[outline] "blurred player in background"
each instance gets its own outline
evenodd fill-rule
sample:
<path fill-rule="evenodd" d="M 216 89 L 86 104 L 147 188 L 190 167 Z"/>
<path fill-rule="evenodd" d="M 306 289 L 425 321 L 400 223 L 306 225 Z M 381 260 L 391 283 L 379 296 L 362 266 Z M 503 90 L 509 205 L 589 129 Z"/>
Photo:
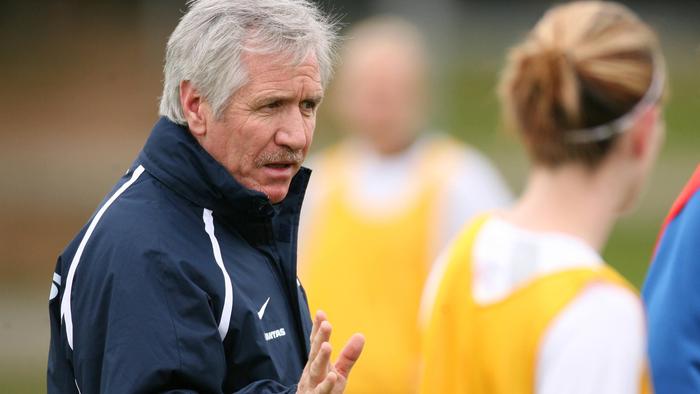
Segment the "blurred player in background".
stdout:
<path fill-rule="evenodd" d="M 334 323 L 334 335 L 340 337 L 351 327 L 364 333 L 368 342 L 362 362 L 353 369 L 354 378 L 347 390 L 354 393 L 406 393 L 416 390 L 420 339 L 416 325 L 421 293 L 432 261 L 437 253 L 474 213 L 509 203 L 509 192 L 497 172 L 481 154 L 444 134 L 426 131 L 430 100 L 428 93 L 428 59 L 422 35 L 412 24 L 395 17 L 378 17 L 359 24 L 349 33 L 337 79 L 335 108 L 348 136 L 343 141 L 318 155 L 310 166 L 315 170 L 305 201 L 300 240 L 300 274 L 313 307 L 322 306 Z"/>
<path fill-rule="evenodd" d="M 649 351 L 654 387 L 657 394 L 687 394 L 700 392 L 700 194 L 700 166 L 698 166 L 690 181 L 673 206 L 663 227 L 653 261 L 643 291 L 647 309 L 649 326 Z"/>
<path fill-rule="evenodd" d="M 500 86 L 505 113 L 518 131 L 533 163 L 525 192 L 513 209 L 480 217 L 467 226 L 448 249 L 430 278 L 425 295 L 425 350 L 421 386 L 422 393 L 449 393 L 628 394 L 649 391 L 646 363 L 646 338 L 643 308 L 634 288 L 602 260 L 600 253 L 617 218 L 633 206 L 661 146 L 664 133 L 661 104 L 666 84 L 664 61 L 654 32 L 627 8 L 616 3 L 585 1 L 556 6 L 547 12 L 521 44 L 512 49 Z"/>

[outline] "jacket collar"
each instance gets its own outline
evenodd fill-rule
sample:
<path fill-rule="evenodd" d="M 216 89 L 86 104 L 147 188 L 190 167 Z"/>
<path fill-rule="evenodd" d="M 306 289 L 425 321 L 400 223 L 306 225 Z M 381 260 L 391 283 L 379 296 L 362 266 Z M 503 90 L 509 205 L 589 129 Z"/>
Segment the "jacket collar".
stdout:
<path fill-rule="evenodd" d="M 209 209 L 220 215 L 243 214 L 247 216 L 270 217 L 275 215 L 276 210 L 263 193 L 246 188 L 236 181 L 223 166 L 204 150 L 191 134 L 188 128 L 161 117 L 154 127 L 138 159 L 149 173 L 172 190 L 199 206 Z M 302 167 L 292 180 L 287 197 L 278 205 L 280 210 L 290 213 L 299 212 L 311 171 Z"/>

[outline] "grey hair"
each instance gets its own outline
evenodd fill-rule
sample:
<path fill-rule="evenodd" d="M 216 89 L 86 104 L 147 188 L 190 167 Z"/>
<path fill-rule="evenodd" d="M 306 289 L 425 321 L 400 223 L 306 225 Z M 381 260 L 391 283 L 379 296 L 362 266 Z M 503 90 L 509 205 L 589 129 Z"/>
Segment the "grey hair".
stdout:
<path fill-rule="evenodd" d="M 243 52 L 271 54 L 277 53 L 291 56 L 292 62 L 302 62 L 310 53 L 314 53 L 319 66 L 323 86 L 326 86 L 331 76 L 337 38 L 337 29 L 335 21 L 326 16 L 310 0 L 189 0 L 189 8 L 171 35 L 167 44 L 164 69 L 164 84 L 160 104 L 159 114 L 179 124 L 187 124 L 180 101 L 179 85 L 183 81 L 190 81 L 212 108 L 217 118 L 221 118 L 231 96 L 246 83 L 248 77 L 242 59 Z"/>

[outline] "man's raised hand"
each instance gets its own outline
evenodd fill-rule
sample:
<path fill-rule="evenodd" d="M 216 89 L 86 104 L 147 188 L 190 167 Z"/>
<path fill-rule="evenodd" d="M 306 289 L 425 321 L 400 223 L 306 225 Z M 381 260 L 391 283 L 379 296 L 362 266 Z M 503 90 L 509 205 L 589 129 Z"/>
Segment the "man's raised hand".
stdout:
<path fill-rule="evenodd" d="M 332 329 L 331 325 L 327 320 L 325 313 L 318 311 L 315 317 L 310 338 L 311 346 L 308 360 L 301 377 L 297 389 L 298 393 L 329 394 L 339 394 L 344 392 L 351 369 L 360 356 L 365 342 L 364 337 L 360 334 L 353 335 L 342 350 L 335 364 L 330 365 L 330 357 L 332 350 L 329 341 Z"/>

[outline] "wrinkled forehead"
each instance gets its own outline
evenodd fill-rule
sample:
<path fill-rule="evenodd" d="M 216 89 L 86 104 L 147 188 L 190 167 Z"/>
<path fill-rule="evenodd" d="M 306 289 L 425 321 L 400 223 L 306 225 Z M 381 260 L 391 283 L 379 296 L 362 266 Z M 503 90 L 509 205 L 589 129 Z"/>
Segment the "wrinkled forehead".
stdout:
<path fill-rule="evenodd" d="M 242 57 L 243 63 L 247 73 L 249 82 L 277 76 L 280 79 L 302 76 L 307 77 L 322 87 L 322 83 L 319 65 L 315 54 L 312 52 L 307 53 L 304 58 L 298 58 L 295 54 L 283 53 L 269 53 L 245 51 Z"/>
<path fill-rule="evenodd" d="M 247 53 L 243 58 L 243 63 L 248 75 L 246 83 L 235 93 L 237 97 L 245 101 L 250 100 L 257 101 L 274 96 L 280 99 L 287 99 L 298 98 L 303 99 L 312 98 L 319 103 L 323 99 L 324 91 L 318 65 L 314 54 L 310 54 L 301 62 L 286 54 Z"/>

